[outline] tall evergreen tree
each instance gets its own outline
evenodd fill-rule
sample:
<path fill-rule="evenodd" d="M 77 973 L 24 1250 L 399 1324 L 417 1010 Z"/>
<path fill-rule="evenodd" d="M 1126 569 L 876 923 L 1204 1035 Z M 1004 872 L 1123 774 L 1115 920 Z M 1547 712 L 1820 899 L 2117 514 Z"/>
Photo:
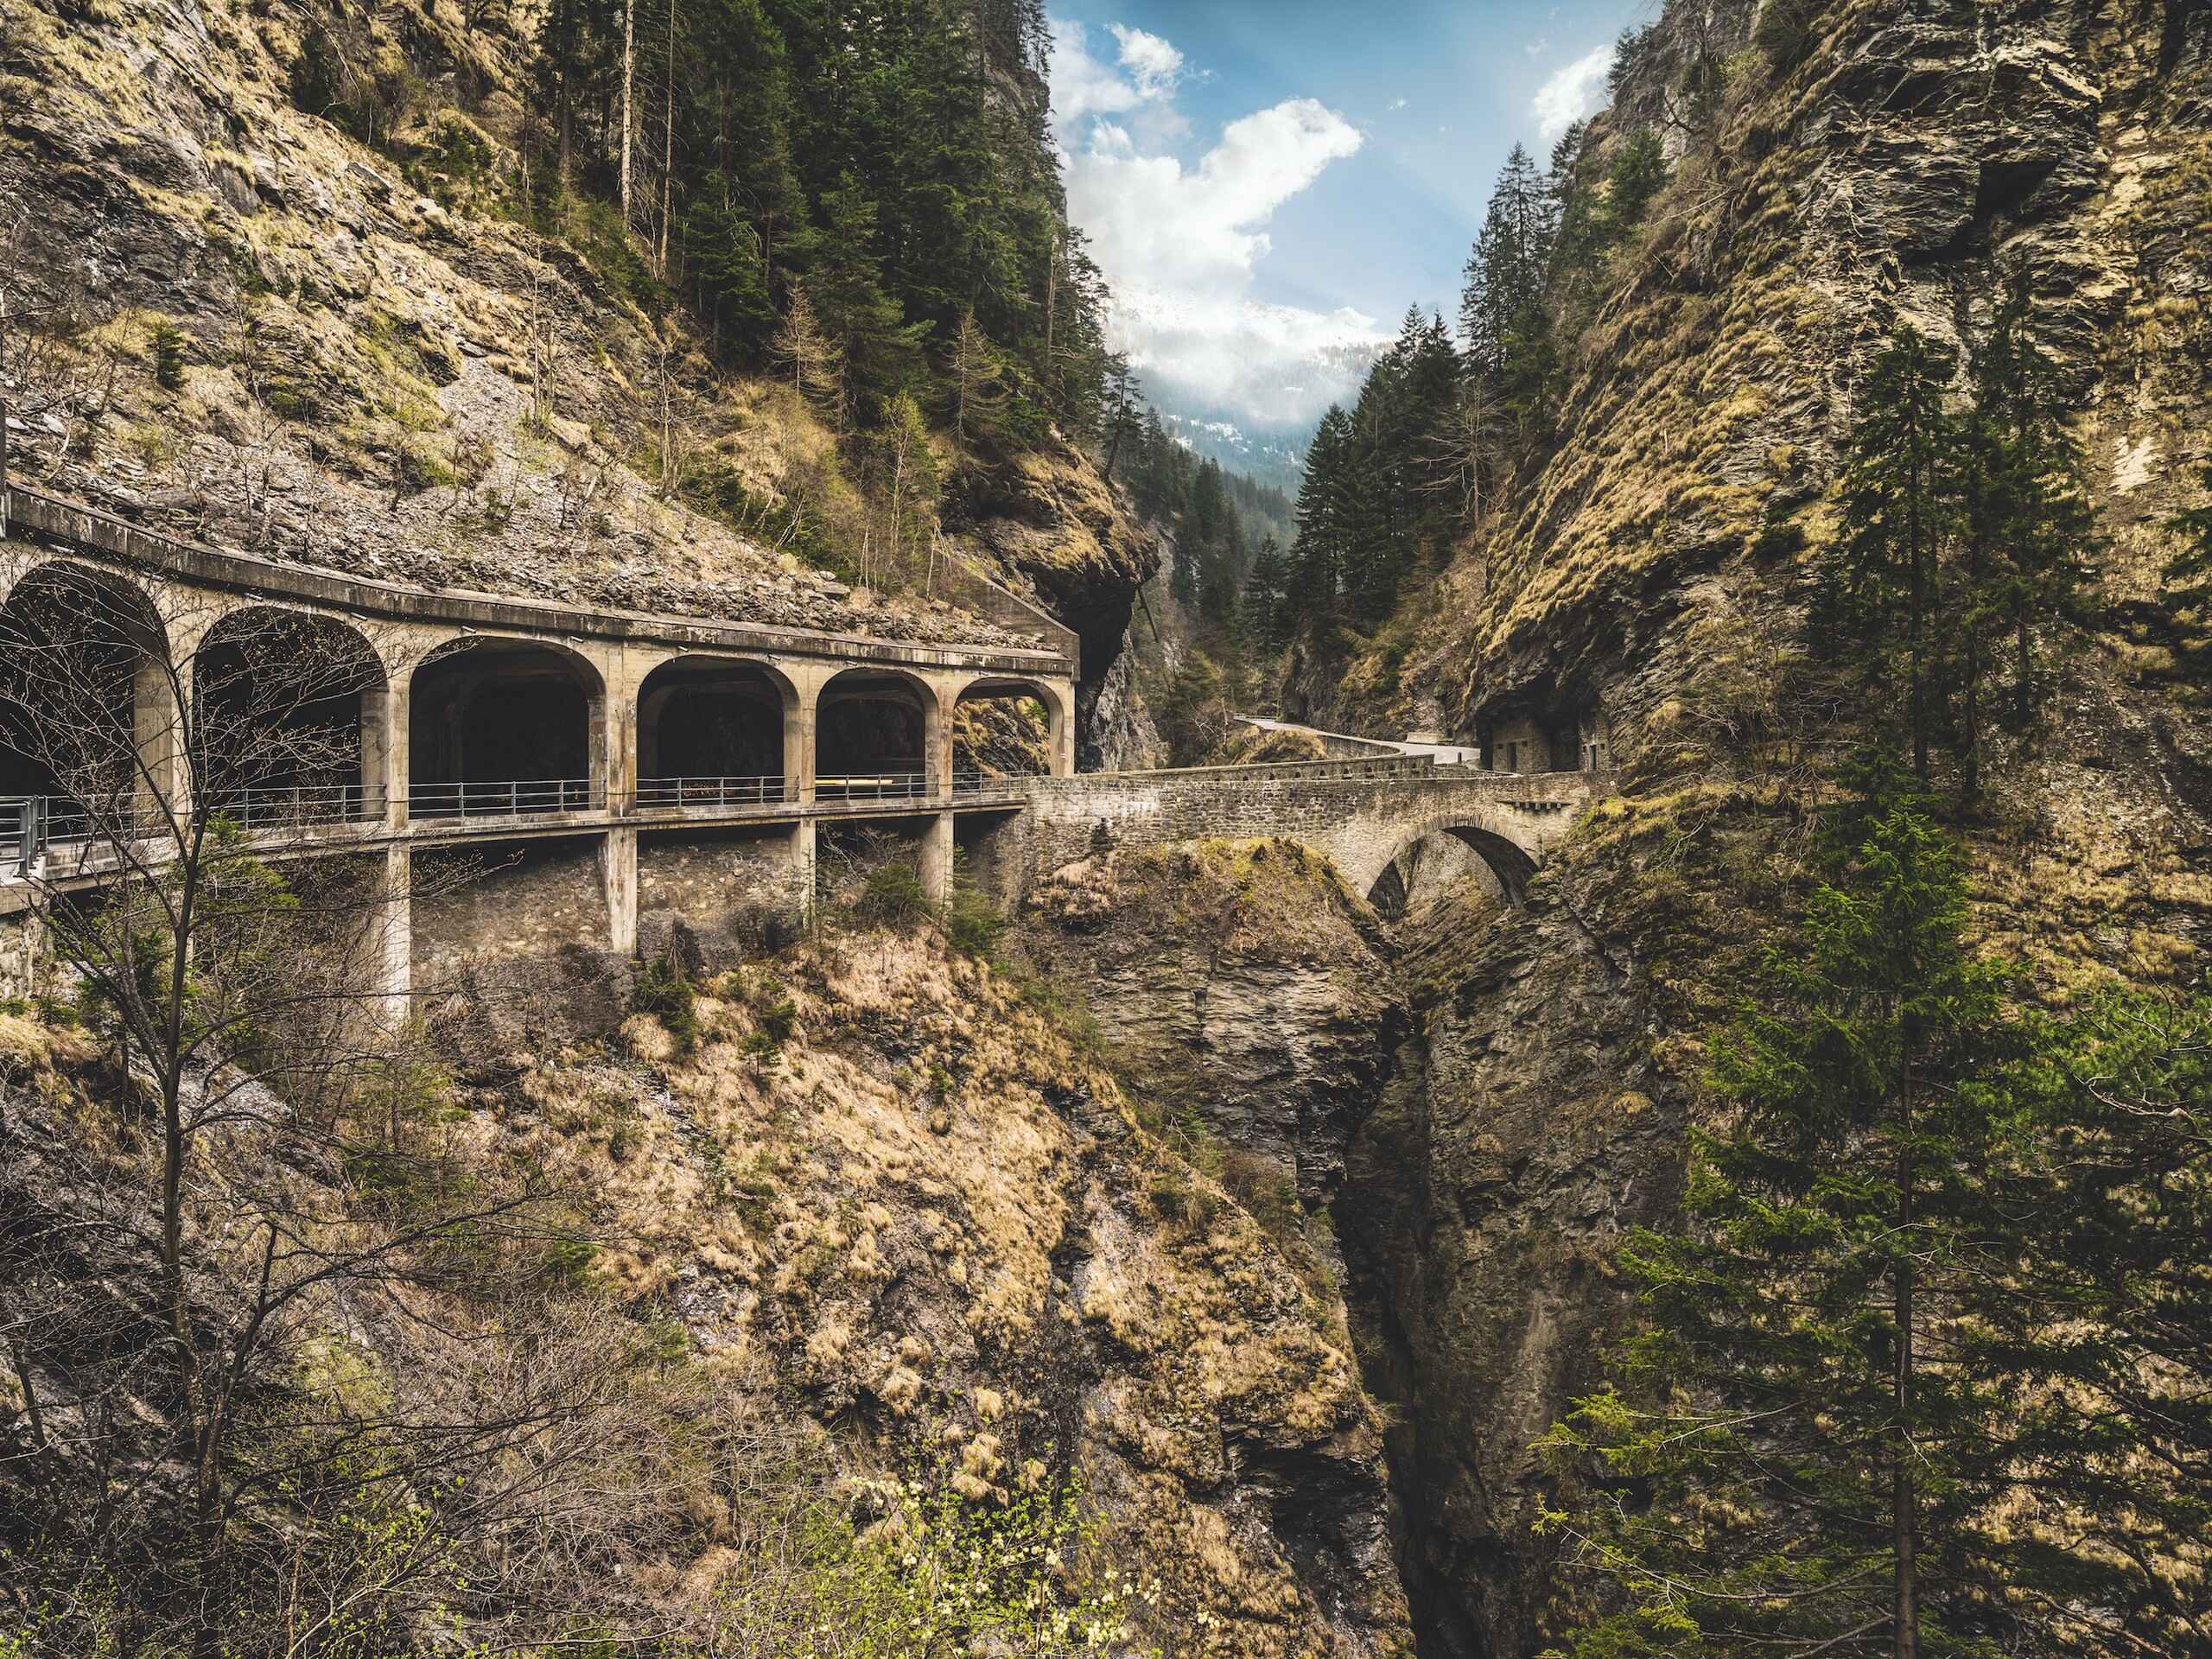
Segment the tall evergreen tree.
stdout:
<path fill-rule="evenodd" d="M 2020 1126 L 2020 1154 L 2006 1162 L 1993 1198 L 2022 1248 L 2005 1272 L 1985 1274 L 1972 1306 L 1973 1365 L 2005 1380 L 2008 1508 L 1995 1522 L 2014 1553 L 2012 1596 L 2037 1610 L 2068 1650 L 2096 1654 L 2212 1655 L 2212 1608 L 2192 1561 L 2212 1533 L 2212 1286 L 2205 1242 L 2212 1237 L 2212 998 L 2112 992 L 2063 1020 L 2041 1021 L 2034 1045 L 1994 1078 L 1992 1087 Z"/>
<path fill-rule="evenodd" d="M 1724 1110 L 1718 1129 L 1694 1134 L 1687 1223 L 1679 1232 L 1637 1234 L 1621 1258 L 1649 1322 L 1623 1351 L 1618 1386 L 1584 1398 L 1548 1438 L 1547 1456 L 1581 1498 L 1545 1522 L 1573 1541 L 1574 1560 L 1611 1587 L 1570 1644 L 1579 1659 L 1801 1651 L 1847 1656 L 1967 1654 L 2009 1621 L 1991 1599 L 2009 1570 L 1988 1555 L 1974 1522 L 2002 1476 L 1987 1446 L 1991 1403 L 1974 1373 L 1958 1367 L 1955 1319 L 1980 1274 L 2012 1250 L 1987 1202 L 1986 1173 L 2005 1128 L 1986 1091 L 1968 1086 L 1978 1062 L 2005 1037 L 1999 972 L 1970 957 L 1961 942 L 1967 899 L 1955 849 L 1913 809 L 1886 807 L 1808 910 L 1802 951 L 1775 953 L 1758 996 L 1717 1048 L 1712 1080 Z"/>
<path fill-rule="evenodd" d="M 2056 366 L 2034 334 L 2032 295 L 2024 278 L 2015 274 L 2001 289 L 1989 334 L 1972 355 L 1972 447 L 1980 453 L 1974 463 L 1996 484 L 1986 502 L 1993 510 L 1996 563 L 1986 578 L 1996 589 L 1987 601 L 2002 614 L 2013 638 L 2014 715 L 2024 721 L 2037 697 L 2033 638 L 2036 623 L 2070 609 L 2103 543 L 2088 492 L 2085 456 L 2069 424 L 2069 409 Z"/>
<path fill-rule="evenodd" d="M 1843 477 L 1844 537 L 1825 572 L 1815 607 L 1815 633 L 1827 647 L 1849 654 L 1872 687 L 1899 683 L 1906 689 L 1901 720 L 1917 777 L 1924 787 L 1930 775 L 1930 747 L 1938 727 L 1944 625 L 1948 601 L 1944 555 L 1958 518 L 1954 484 L 1956 435 L 1942 403 L 1955 359 L 1907 325 L 1878 357 L 1857 392 L 1859 414 L 1847 456 Z"/>

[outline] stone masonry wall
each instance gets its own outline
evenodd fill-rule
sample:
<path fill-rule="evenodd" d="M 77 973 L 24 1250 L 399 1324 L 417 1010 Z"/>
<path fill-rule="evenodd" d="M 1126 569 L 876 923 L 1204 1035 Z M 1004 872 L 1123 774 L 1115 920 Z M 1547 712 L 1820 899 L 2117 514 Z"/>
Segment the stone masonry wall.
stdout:
<path fill-rule="evenodd" d="M 1437 767 L 1425 757 L 1369 761 L 1329 761 L 1032 780 L 1027 807 L 1007 823 L 969 836 L 972 868 L 980 885 L 1002 902 L 1016 903 L 1042 875 L 1086 855 L 1101 835 L 1113 845 L 1278 836 L 1295 840 L 1333 859 L 1356 886 L 1372 880 L 1413 839 L 1447 821 L 1465 821 L 1490 829 L 1535 858 L 1556 842 L 1573 821 L 1573 809 L 1592 795 L 1592 780 L 1575 773 L 1510 777 Z"/>
<path fill-rule="evenodd" d="M 413 983 L 423 1013 L 457 1056 L 479 1064 L 613 1028 L 627 1008 L 627 964 L 609 951 L 610 929 L 597 837 L 514 842 L 416 855 L 413 919 Z"/>
<path fill-rule="evenodd" d="M 791 934 L 801 919 L 806 898 L 807 876 L 788 825 L 753 830 L 689 831 L 641 836 L 639 853 L 639 949 L 648 961 L 664 952 L 674 952 L 690 972 L 712 972 Z"/>

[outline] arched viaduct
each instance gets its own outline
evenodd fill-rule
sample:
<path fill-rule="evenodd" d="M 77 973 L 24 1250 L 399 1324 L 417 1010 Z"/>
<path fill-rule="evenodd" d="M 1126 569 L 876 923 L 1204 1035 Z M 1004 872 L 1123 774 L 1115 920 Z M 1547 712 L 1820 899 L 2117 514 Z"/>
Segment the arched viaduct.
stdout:
<path fill-rule="evenodd" d="M 930 895 L 949 893 L 956 843 L 969 847 L 981 877 L 1007 900 L 1089 848 L 1101 823 L 1114 841 L 1283 836 L 1324 853 L 1366 894 L 1423 835 L 1452 833 L 1482 853 L 1510 898 L 1604 779 L 1592 774 L 1509 775 L 1438 764 L 1434 754 L 1161 772 L 1074 775 L 1075 637 L 1011 594 L 980 590 L 1003 644 L 933 645 L 427 590 L 270 563 L 146 532 L 109 516 L 18 487 L 0 504 L 0 628 L 17 717 L 48 642 L 68 639 L 79 651 L 55 679 L 76 726 L 104 733 L 137 806 L 170 823 L 192 788 L 289 855 L 321 851 L 383 856 L 393 893 L 411 891 L 412 861 L 461 849 L 537 860 L 535 884 L 425 918 L 398 904 L 382 946 L 383 982 L 404 995 L 423 958 L 492 934 L 634 953 L 641 914 L 811 904 L 820 825 L 863 822 L 913 837 Z M 0 918 L 24 912 L 58 877 L 96 886 L 102 875 L 81 781 L 62 776 L 0 721 Z M 1041 709 L 1049 772 L 1009 779 L 956 774 L 952 717 L 964 698 L 1032 697 Z M 226 768 L 219 757 L 232 729 L 257 759 Z M 286 723 L 336 738 L 321 747 L 287 741 Z M 268 688 L 290 676 L 299 696 L 276 712 Z"/>

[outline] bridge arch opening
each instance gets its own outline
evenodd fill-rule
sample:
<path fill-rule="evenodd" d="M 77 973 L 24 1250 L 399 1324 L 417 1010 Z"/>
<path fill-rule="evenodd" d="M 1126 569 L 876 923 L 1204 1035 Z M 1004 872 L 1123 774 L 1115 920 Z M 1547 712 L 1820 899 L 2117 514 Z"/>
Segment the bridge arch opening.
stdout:
<path fill-rule="evenodd" d="M 937 791 L 933 761 L 942 716 L 935 690 L 919 677 L 893 670 L 858 668 L 840 672 L 823 685 L 817 703 L 816 744 L 817 797 L 825 800 L 928 797 Z"/>
<path fill-rule="evenodd" d="M 798 696 L 789 679 L 765 664 L 734 658 L 683 657 L 662 664 L 640 685 L 638 709 L 638 804 L 647 809 L 785 801 L 796 791 L 801 738 Z"/>
<path fill-rule="evenodd" d="M 194 658 L 194 741 L 206 760 L 202 786 L 209 791 L 208 804 L 250 829 L 264 823 L 340 821 L 379 816 L 383 812 L 387 677 L 376 650 L 359 629 L 334 617 L 270 606 L 249 606 L 226 617 L 208 633 Z"/>
<path fill-rule="evenodd" d="M 957 790 L 963 784 L 1013 776 L 1055 774 L 1064 770 L 1061 758 L 1068 750 L 1068 711 L 1055 689 L 1030 680 L 992 678 L 971 683 L 957 694 L 950 723 L 952 774 Z"/>
<path fill-rule="evenodd" d="M 1504 903 L 1516 906 L 1525 904 L 1528 885 L 1537 867 L 1535 858 L 1506 837 L 1478 826 L 1446 824 L 1414 838 L 1386 865 L 1369 890 L 1370 905 L 1388 919 L 1397 920 L 1452 883 L 1472 876 Z"/>
<path fill-rule="evenodd" d="M 45 797 L 58 836 L 67 821 L 78 821 L 79 833 L 128 829 L 130 819 L 178 796 L 186 734 L 176 699 L 180 680 L 165 625 L 149 598 L 130 582 L 91 567 L 59 560 L 38 565 L 16 582 L 0 605 L 0 797 Z"/>
<path fill-rule="evenodd" d="M 554 645 L 518 639 L 476 637 L 452 643 L 425 658 L 410 677 L 410 810 L 414 817 L 439 817 L 581 810 L 600 806 L 607 752 L 605 685 L 596 669 L 582 655 Z"/>

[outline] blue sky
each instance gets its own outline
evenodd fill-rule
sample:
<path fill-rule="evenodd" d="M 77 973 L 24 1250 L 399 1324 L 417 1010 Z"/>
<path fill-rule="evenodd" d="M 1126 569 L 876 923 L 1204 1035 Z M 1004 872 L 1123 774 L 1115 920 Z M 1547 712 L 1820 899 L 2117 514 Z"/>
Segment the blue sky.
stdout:
<path fill-rule="evenodd" d="M 1351 384 L 1376 338 L 1392 332 L 1408 302 L 1455 312 L 1461 269 L 1498 167 L 1516 139 L 1542 155 L 1558 128 L 1601 99 L 1611 43 L 1624 26 L 1655 16 L 1659 0 L 1054 0 L 1055 127 L 1068 162 L 1071 205 L 1121 299 L 1116 327 L 1162 404 L 1260 427 L 1306 423 Z"/>

